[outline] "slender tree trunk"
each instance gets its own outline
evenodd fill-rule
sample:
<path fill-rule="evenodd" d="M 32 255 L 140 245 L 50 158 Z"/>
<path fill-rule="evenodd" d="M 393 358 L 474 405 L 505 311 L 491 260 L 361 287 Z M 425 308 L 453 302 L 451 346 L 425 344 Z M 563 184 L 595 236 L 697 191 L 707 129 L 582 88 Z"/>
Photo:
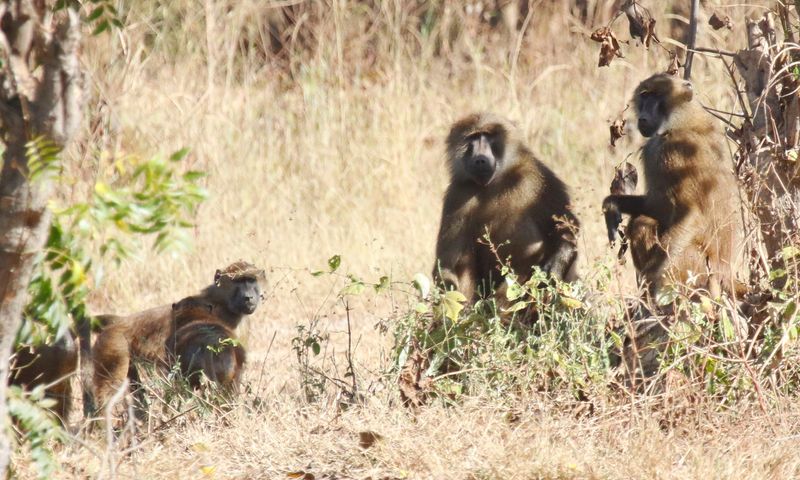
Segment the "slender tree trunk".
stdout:
<path fill-rule="evenodd" d="M 69 8 L 53 14 L 51 2 L 28 0 L 6 0 L 0 6 L 0 58 L 3 64 L 0 70 L 0 136 L 4 144 L 3 165 L 0 171 L 0 423 L 0 471 L 8 472 L 10 457 L 10 444 L 6 389 L 10 353 L 27 299 L 27 286 L 33 269 L 34 257 L 42 248 L 47 238 L 50 220 L 47 202 L 52 192 L 52 180 L 46 176 L 31 181 L 26 145 L 30 140 L 40 139 L 48 145 L 62 149 L 73 136 L 80 122 L 82 105 L 82 86 L 78 54 L 80 39 L 78 14 Z"/>

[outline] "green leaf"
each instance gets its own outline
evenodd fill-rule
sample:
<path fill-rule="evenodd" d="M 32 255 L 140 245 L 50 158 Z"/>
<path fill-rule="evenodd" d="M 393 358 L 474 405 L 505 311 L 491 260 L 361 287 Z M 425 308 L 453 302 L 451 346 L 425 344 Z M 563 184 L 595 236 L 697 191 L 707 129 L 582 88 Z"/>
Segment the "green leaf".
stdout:
<path fill-rule="evenodd" d="M 172 162 L 179 162 L 183 160 L 188 154 L 190 151 L 189 147 L 185 147 L 170 155 L 169 160 Z"/>
<path fill-rule="evenodd" d="M 110 25 L 108 20 L 103 20 L 103 21 L 99 23 L 95 29 L 93 30 L 92 35 L 95 36 L 100 34 L 109 29 Z"/>
<path fill-rule="evenodd" d="M 320 342 L 314 341 L 311 346 L 312 348 L 312 350 L 315 356 L 317 356 L 319 355 L 321 351 L 321 347 L 319 343 Z"/>
<path fill-rule="evenodd" d="M 505 312 L 511 313 L 519 311 L 525 308 L 529 305 L 529 302 L 523 301 L 518 301 L 510 307 L 506 309 L 505 308 Z"/>
<path fill-rule="evenodd" d="M 348 295 L 358 295 L 362 293 L 364 289 L 364 283 L 358 280 L 351 278 L 351 283 L 344 287 L 340 293 L 341 296 Z"/>
<path fill-rule="evenodd" d="M 795 301 L 791 301 L 786 304 L 782 316 L 785 321 L 789 321 L 795 316 L 797 309 L 797 305 Z"/>
<path fill-rule="evenodd" d="M 525 294 L 525 290 L 519 284 L 514 281 L 509 283 L 507 278 L 507 284 L 508 286 L 506 292 L 506 298 L 511 301 L 516 300 L 520 298 Z"/>
<path fill-rule="evenodd" d="M 328 262 L 329 270 L 332 274 L 334 272 L 338 269 L 341 264 L 341 256 L 337 254 L 329 258 Z"/>
<path fill-rule="evenodd" d="M 800 248 L 793 245 L 784 247 L 781 251 L 781 255 L 784 260 L 789 260 L 796 257 L 800 254 Z"/>
<path fill-rule="evenodd" d="M 785 277 L 787 274 L 786 270 L 778 268 L 779 269 L 770 270 L 769 274 L 769 278 L 771 282 L 779 278 Z"/>
<path fill-rule="evenodd" d="M 735 332 L 733 324 L 730 318 L 727 314 L 727 311 L 723 309 L 721 312 L 721 316 L 720 321 L 721 332 L 725 341 L 731 341 L 735 339 Z"/>
<path fill-rule="evenodd" d="M 205 172 L 197 171 L 186 171 L 188 172 L 184 173 L 182 177 L 184 181 L 191 182 L 193 182 L 199 179 L 203 178 L 207 176 Z"/>
<path fill-rule="evenodd" d="M 87 18 L 87 22 L 91 22 L 97 19 L 103 14 L 104 10 L 104 5 L 97 6 L 89 15 Z"/>
<path fill-rule="evenodd" d="M 380 293 L 388 289 L 390 285 L 389 278 L 388 276 L 382 276 L 379 280 L 378 284 L 374 286 L 376 293 Z"/>
<path fill-rule="evenodd" d="M 447 292 L 443 295 L 442 304 L 445 316 L 453 321 L 457 320 L 460 313 L 464 307 L 463 303 L 466 302 L 466 297 L 458 291 L 453 290 Z"/>

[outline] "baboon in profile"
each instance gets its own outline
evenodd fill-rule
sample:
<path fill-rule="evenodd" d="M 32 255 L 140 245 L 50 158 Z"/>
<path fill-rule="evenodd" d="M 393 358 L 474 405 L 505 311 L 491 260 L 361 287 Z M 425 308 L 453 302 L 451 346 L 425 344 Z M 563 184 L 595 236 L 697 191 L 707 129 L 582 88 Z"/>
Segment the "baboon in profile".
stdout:
<path fill-rule="evenodd" d="M 94 373 L 94 392 L 98 406 L 103 407 L 127 376 L 134 385 L 139 383 L 138 372 L 133 361 L 142 360 L 164 367 L 169 365 L 168 342 L 176 330 L 184 326 L 173 322 L 173 309 L 171 304 L 123 317 L 115 316 L 98 316 L 105 326 L 97 338 L 92 353 Z M 261 288 L 259 283 L 264 277 L 264 271 L 246 262 L 237 262 L 222 270 L 217 270 L 213 283 L 191 298 L 212 306 L 214 318 L 232 330 L 236 328 L 244 316 L 254 313 L 261 299 Z M 140 390 L 136 395 L 141 407 L 144 397 Z"/>
<path fill-rule="evenodd" d="M 743 238 L 739 217 L 740 202 L 735 178 L 726 158 L 722 134 L 716 122 L 693 97 L 692 83 L 664 74 L 656 74 L 645 80 L 636 88 L 633 100 L 638 118 L 638 128 L 642 135 L 649 138 L 642 151 L 647 193 L 643 195 L 609 195 L 602 203 L 611 239 L 623 213 L 632 216 L 626 229 L 634 265 L 647 287 L 647 292 L 652 300 L 666 281 L 685 285 L 692 275 L 697 282 L 692 286 L 707 289 L 714 299 L 723 291 L 730 294 L 744 292 L 734 277 L 735 256 Z"/>
<path fill-rule="evenodd" d="M 497 259 L 508 262 L 523 283 L 535 265 L 559 279 L 570 280 L 576 279 L 575 266 L 577 255 L 576 234 L 579 222 L 570 210 L 570 198 L 565 184 L 525 146 L 519 134 L 509 121 L 491 113 L 475 113 L 459 120 L 452 127 L 447 138 L 447 159 L 451 174 L 451 181 L 444 198 L 433 276 L 447 288 L 455 288 L 471 300 L 478 289 L 484 294 L 499 286 L 502 281 Z M 486 232 L 496 252 L 482 240 Z"/>
<path fill-rule="evenodd" d="M 172 358 L 178 359 L 181 371 L 192 387 L 196 389 L 200 387 L 201 373 L 227 391 L 232 392 L 237 391 L 246 355 L 245 349 L 239 344 L 232 329 L 213 315 L 213 305 L 198 300 L 196 297 L 188 297 L 171 306 L 175 331 L 170 341 L 169 349 Z"/>
<path fill-rule="evenodd" d="M 18 347 L 13 356 L 8 379 L 9 384 L 19 386 L 26 390 L 30 390 L 39 385 L 46 385 L 45 396 L 56 401 L 52 411 L 59 417 L 63 424 L 67 422 L 72 406 L 72 395 L 71 376 L 76 372 L 78 364 L 78 352 L 72 332 L 67 332 L 52 344 L 32 345 L 23 345 Z"/>

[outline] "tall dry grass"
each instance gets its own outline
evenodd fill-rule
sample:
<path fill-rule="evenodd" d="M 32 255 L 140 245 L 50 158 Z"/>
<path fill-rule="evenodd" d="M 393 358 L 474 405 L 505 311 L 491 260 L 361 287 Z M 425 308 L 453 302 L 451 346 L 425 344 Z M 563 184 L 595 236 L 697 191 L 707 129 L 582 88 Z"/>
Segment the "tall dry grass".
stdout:
<path fill-rule="evenodd" d="M 266 26 L 270 1 L 140 1 L 129 8 L 125 29 L 89 40 L 83 55 L 94 92 L 88 110 L 101 115 L 103 129 L 93 131 L 73 161 L 76 184 L 65 188 L 63 196 L 77 195 L 105 172 L 96 150 L 147 155 L 191 147 L 190 167 L 207 171 L 210 199 L 199 209 L 192 250 L 166 257 L 147 252 L 119 267 L 108 266 L 92 297 L 93 310 L 125 313 L 172 301 L 210 282 L 215 268 L 241 258 L 268 269 L 267 301 L 241 328 L 248 351 L 248 401 L 260 400 L 225 414 L 194 417 L 144 437 L 129 453 L 116 446 L 109 462 L 104 441 L 92 437 L 57 448 L 63 477 L 108 476 L 151 478 L 287 478 L 287 472 L 309 472 L 320 478 L 787 478 L 800 475 L 796 437 L 797 408 L 789 403 L 769 415 L 747 404 L 734 412 L 700 414 L 688 429 L 660 430 L 658 420 L 633 408 L 583 416 L 559 410 L 534 394 L 498 407 L 479 397 L 455 408 L 431 407 L 414 416 L 400 407 L 379 375 L 390 340 L 374 324 L 409 306 L 406 297 L 355 300 L 351 314 L 357 371 L 369 391 L 364 406 L 340 412 L 334 397 L 307 404 L 299 393 L 299 375 L 291 342 L 297 326 L 313 320 L 328 340 L 316 366 L 334 370 L 347 341 L 344 309 L 332 293 L 341 285 L 329 277 L 311 277 L 333 254 L 342 254 L 344 270 L 371 281 L 388 274 L 393 282 L 408 282 L 416 272 L 430 272 L 445 180 L 442 140 L 450 123 L 467 112 L 489 109 L 514 119 L 538 156 L 569 183 L 582 225 L 580 271 L 587 276 L 598 262 L 611 267 L 619 294 L 633 292 L 633 271 L 616 263 L 608 247 L 599 207 L 616 164 L 635 153 L 642 140 L 633 132 L 615 149 L 608 148 L 608 121 L 620 114 L 636 82 L 668 65 L 663 51 L 632 46 L 608 68 L 597 68 L 597 45 L 588 40 L 590 27 L 540 3 L 521 36 L 488 31 L 459 36 L 448 55 L 437 55 L 433 41 L 420 35 L 402 2 L 384 0 L 369 14 L 355 2 L 329 2 L 313 22 L 316 49 L 297 51 L 290 68 L 261 53 L 254 43 Z M 701 102 L 730 111 L 735 103 L 723 66 L 700 56 L 692 73 Z M 745 42 L 741 20 L 731 32 L 701 28 L 700 44 L 734 50 Z M 358 433 L 369 429 L 384 437 L 371 449 L 358 447 Z M 761 7 L 719 5 L 735 20 Z M 663 18 L 670 2 L 648 2 L 657 18 Z"/>

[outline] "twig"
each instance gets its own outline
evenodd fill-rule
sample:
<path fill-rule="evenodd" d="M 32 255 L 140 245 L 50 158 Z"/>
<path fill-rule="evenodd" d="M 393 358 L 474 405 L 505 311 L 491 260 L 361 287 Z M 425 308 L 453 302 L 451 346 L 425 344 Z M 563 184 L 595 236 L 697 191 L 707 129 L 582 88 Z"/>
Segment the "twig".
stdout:
<path fill-rule="evenodd" d="M 164 421 L 157 427 L 152 431 L 157 432 L 165 428 L 169 425 L 175 420 L 199 408 L 196 404 L 195 406 L 177 414 L 168 419 Z"/>
<path fill-rule="evenodd" d="M 745 115 L 739 113 L 729 112 L 717 109 L 703 105 L 703 108 L 711 113 L 711 112 L 715 112 L 720 114 L 734 116 L 738 117 L 745 118 Z"/>
<path fill-rule="evenodd" d="M 699 0 L 692 0 L 691 6 L 690 23 L 690 30 L 688 43 L 686 60 L 684 66 L 684 79 L 689 80 L 691 77 L 691 71 L 693 62 L 694 50 L 696 41 L 697 27 L 697 13 L 699 6 Z"/>
<path fill-rule="evenodd" d="M 348 344 L 346 357 L 348 364 L 348 373 L 350 374 L 352 382 L 352 397 L 355 398 L 357 391 L 357 384 L 355 371 L 352 356 L 352 339 L 351 322 L 350 313 L 351 309 L 347 300 L 343 300 L 345 307 L 347 323 L 347 332 Z"/>
<path fill-rule="evenodd" d="M 700 47 L 696 47 L 688 48 L 687 46 L 687 51 L 697 53 L 707 53 L 716 54 L 720 56 L 724 56 L 735 57 L 736 53 L 716 48 Z"/>
<path fill-rule="evenodd" d="M 746 122 L 751 122 L 751 115 L 748 110 L 748 105 L 745 101 L 743 97 L 738 83 L 736 79 L 733 71 L 732 64 L 727 63 L 724 58 L 720 57 L 720 59 L 725 67 L 733 84 Z"/>

